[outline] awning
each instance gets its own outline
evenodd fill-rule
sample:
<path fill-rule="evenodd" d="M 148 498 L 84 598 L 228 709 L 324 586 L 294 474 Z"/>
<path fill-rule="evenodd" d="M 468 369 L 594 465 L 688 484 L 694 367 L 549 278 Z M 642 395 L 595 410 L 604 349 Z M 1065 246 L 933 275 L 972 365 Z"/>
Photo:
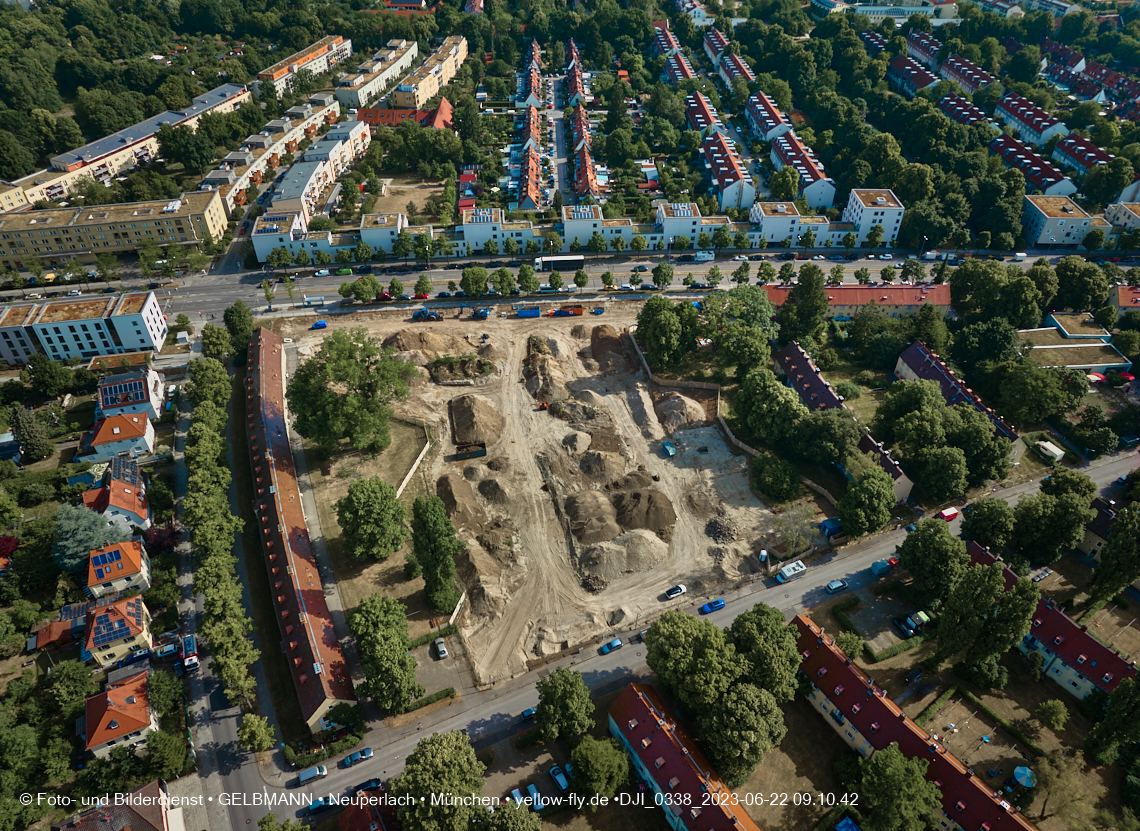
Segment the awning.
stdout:
<path fill-rule="evenodd" d="M 1087 373 L 1087 376 L 1090 381 L 1097 382 L 1104 382 L 1106 379 L 1105 375 L 1098 373 L 1093 372 L 1091 373 Z"/>
<path fill-rule="evenodd" d="M 1132 381 L 1136 380 L 1134 375 L 1130 373 L 1124 372 L 1119 373 L 1123 379 L 1127 381 Z"/>

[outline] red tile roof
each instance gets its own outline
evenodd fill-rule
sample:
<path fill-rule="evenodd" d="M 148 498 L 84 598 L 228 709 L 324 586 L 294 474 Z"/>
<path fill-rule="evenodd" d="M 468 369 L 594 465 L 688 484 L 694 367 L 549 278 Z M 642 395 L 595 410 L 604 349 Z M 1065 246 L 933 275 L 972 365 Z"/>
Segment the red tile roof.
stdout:
<path fill-rule="evenodd" d="M 1059 120 L 1017 93 L 1009 93 L 998 102 L 996 110 L 1000 113 L 1004 112 L 1010 117 L 1033 132 L 1040 134 L 1060 124 Z"/>
<path fill-rule="evenodd" d="M 70 817 L 53 827 L 53 831 L 168 831 L 170 826 L 167 817 L 170 801 L 163 799 L 167 792 L 156 780 L 133 792 L 132 797 L 137 796 L 142 799 L 132 799 L 129 804 L 118 804 L 114 799 L 75 816 Z"/>
<path fill-rule="evenodd" d="M 903 89 L 908 95 L 914 95 L 917 91 L 936 84 L 938 79 L 917 61 L 907 55 L 899 55 L 889 62 L 888 77 Z"/>
<path fill-rule="evenodd" d="M 421 122 L 426 126 L 435 129 L 448 129 L 452 128 L 453 109 L 452 105 L 447 98 L 441 97 L 440 101 L 436 108 L 430 112 L 425 121 Z"/>
<path fill-rule="evenodd" d="M 950 93 L 943 97 L 938 103 L 939 108 L 949 117 L 959 123 L 967 125 L 989 120 L 982 110 L 974 106 L 966 99 L 956 94 Z"/>
<path fill-rule="evenodd" d="M 886 37 L 873 29 L 869 29 L 859 33 L 859 36 L 863 42 L 869 56 L 874 57 L 886 49 L 887 45 Z"/>
<path fill-rule="evenodd" d="M 149 672 L 144 670 L 116 683 L 108 683 L 106 691 L 86 699 L 86 749 L 91 750 L 113 740 L 150 727 L 150 714 L 147 696 L 147 680 Z"/>
<path fill-rule="evenodd" d="M 908 50 L 912 50 L 917 58 L 931 67 L 936 67 L 938 63 L 937 56 L 943 45 L 941 41 L 926 33 L 916 31 L 911 33 L 906 37 Z"/>
<path fill-rule="evenodd" d="M 681 50 L 681 46 L 672 32 L 666 29 L 657 29 L 655 33 L 653 45 L 653 53 L 658 56 L 675 54 Z"/>
<path fill-rule="evenodd" d="M 1075 133 L 1071 133 L 1059 140 L 1055 146 L 1055 152 L 1064 156 L 1074 164 L 1087 172 L 1097 165 L 1107 164 L 1115 158 L 1091 141 Z"/>
<path fill-rule="evenodd" d="M 986 407 L 976 393 L 957 377 L 939 356 L 919 341 L 914 341 L 899 357 L 919 379 L 936 381 L 948 406 L 953 406 L 960 403 L 966 403 L 983 413 L 992 421 L 1000 434 L 1012 440 L 1017 438 L 1016 430 L 990 408 Z"/>
<path fill-rule="evenodd" d="M 718 133 L 713 133 L 705 139 L 702 145 L 702 151 L 706 162 L 709 167 L 712 178 L 718 189 L 723 190 L 737 182 L 749 180 L 749 176 L 742 163 L 734 143 L 722 134 Z"/>
<path fill-rule="evenodd" d="M 94 429 L 95 436 L 92 441 L 92 446 L 96 446 L 143 437 L 146 433 L 146 429 L 149 422 L 146 416 L 142 414 L 116 415 L 105 418 L 98 423 Z"/>
<path fill-rule="evenodd" d="M 387 787 L 363 792 L 360 801 L 353 800 L 337 819 L 338 831 L 402 831 L 402 826 L 396 814 L 395 807 L 384 801 L 388 793 Z M 369 804 L 374 801 L 384 804 Z"/>
<path fill-rule="evenodd" d="M 113 543 L 90 551 L 87 586 L 94 587 L 106 582 L 135 575 L 142 571 L 144 550 L 142 544 L 138 542 Z M 110 560 L 105 565 L 104 560 Z"/>
<path fill-rule="evenodd" d="M 92 607 L 87 613 L 85 643 L 85 652 L 92 653 L 106 645 L 137 637 L 144 629 L 146 614 L 145 606 L 140 596 L 115 601 L 106 605 Z M 100 646 L 95 645 L 98 636 Z"/>
<path fill-rule="evenodd" d="M 693 79 L 695 75 L 694 71 L 687 57 L 682 54 L 671 55 L 666 61 L 665 70 L 666 75 L 674 86 L 678 86 L 684 81 Z"/>
<path fill-rule="evenodd" d="M 575 193 L 580 197 L 590 194 L 596 198 L 600 193 L 600 187 L 596 177 L 596 168 L 587 145 L 577 151 L 576 160 L 575 185 Z"/>
<path fill-rule="evenodd" d="M 792 389 L 796 390 L 804 404 L 809 410 L 846 408 L 831 385 L 827 383 L 812 359 L 800 345 L 793 341 L 783 347 L 772 356 L 784 372 Z"/>
<path fill-rule="evenodd" d="M 733 54 L 727 54 L 722 56 L 720 63 L 721 69 L 728 78 L 733 82 L 738 79 L 742 79 L 748 83 L 755 81 L 755 76 L 752 70 L 739 55 Z"/>
<path fill-rule="evenodd" d="M 1057 63 L 1070 69 L 1078 65 L 1083 58 L 1080 52 L 1047 37 L 1041 44 L 1040 48 L 1043 55 L 1049 58 L 1050 62 Z"/>
<path fill-rule="evenodd" d="M 798 646 L 803 659 L 800 668 L 812 684 L 822 692 L 836 709 L 824 717 L 848 722 L 877 750 L 896 744 L 904 756 L 929 761 L 925 778 L 935 783 L 941 792 L 943 812 L 962 829 L 993 831 L 1036 831 L 1035 826 L 1004 799 L 1001 791 L 995 791 L 980 778 L 971 774 L 964 764 L 904 714 L 866 674 L 835 647 L 833 639 L 809 618 L 798 614 L 793 622 L 798 631 Z"/>
<path fill-rule="evenodd" d="M 730 792 L 691 738 L 679 728 L 674 717 L 651 686 L 644 684 L 629 684 L 619 695 L 609 709 L 612 730 L 617 729 L 662 791 L 693 794 L 723 794 L 727 797 Z M 722 806 L 693 804 L 682 807 L 681 822 L 686 831 L 728 831 L 733 828 L 748 831 L 760 831 L 759 827 L 740 806 L 728 804 L 730 799 L 712 801 L 726 803 Z"/>
<path fill-rule="evenodd" d="M 713 55 L 719 58 L 729 42 L 726 36 L 714 27 L 710 27 L 704 38 L 704 45 L 707 51 L 711 51 Z"/>
<path fill-rule="evenodd" d="M 532 145 L 524 152 L 520 174 L 518 195 L 519 203 L 525 209 L 532 209 L 537 208 L 541 201 L 541 166 L 540 157 L 536 149 Z"/>
<path fill-rule="evenodd" d="M 772 149 L 784 166 L 791 165 L 800 173 L 801 188 L 805 188 L 817 181 L 827 178 L 822 165 L 816 158 L 814 153 L 806 147 L 795 133 L 790 132 L 776 138 L 772 143 Z"/>
<path fill-rule="evenodd" d="M 970 93 L 995 82 L 995 78 L 958 54 L 954 54 L 948 57 L 942 65 L 940 70 L 942 77 L 957 82 Z"/>
<path fill-rule="evenodd" d="M 84 492 L 82 498 L 85 507 L 103 515 L 110 507 L 116 507 L 129 512 L 137 516 L 142 520 L 146 520 L 148 516 L 148 507 L 144 492 L 138 487 L 112 478 L 107 484 Z"/>
<path fill-rule="evenodd" d="M 1007 135 L 1002 135 L 995 138 L 989 145 L 990 151 L 1001 158 L 1006 165 L 1020 169 L 1032 189 L 1044 191 L 1066 178 L 1056 167 L 1034 152 L 1021 142 Z"/>
<path fill-rule="evenodd" d="M 687 120 L 691 129 L 702 132 L 711 127 L 723 127 L 720 117 L 708 98 L 699 92 L 693 92 L 685 99 Z"/>
<path fill-rule="evenodd" d="M 246 394 L 248 443 L 256 491 L 254 504 L 281 635 L 280 647 L 287 657 L 303 717 L 308 722 L 330 703 L 356 700 L 348 670 L 327 604 L 322 581 L 301 508 L 299 489 L 285 421 L 284 392 L 284 343 L 279 335 L 261 327 L 254 334 L 249 347 Z"/>
<path fill-rule="evenodd" d="M 790 128 L 791 122 L 764 92 L 760 91 L 750 97 L 746 103 L 746 111 L 751 121 L 765 134 L 782 125 L 786 125 Z"/>

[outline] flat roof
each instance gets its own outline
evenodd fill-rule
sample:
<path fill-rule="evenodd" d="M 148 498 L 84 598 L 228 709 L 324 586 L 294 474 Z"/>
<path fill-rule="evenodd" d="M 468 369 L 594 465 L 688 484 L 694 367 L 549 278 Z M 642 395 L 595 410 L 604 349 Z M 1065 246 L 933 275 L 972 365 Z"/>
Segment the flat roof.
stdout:
<path fill-rule="evenodd" d="M 1067 338 L 1063 333 L 1058 331 L 1055 327 L 1044 327 L 1035 329 L 1019 331 L 1019 339 L 1023 344 L 1027 341 L 1032 341 L 1035 346 L 1062 346 L 1072 344 L 1071 339 Z"/>
<path fill-rule="evenodd" d="M 1036 347 L 1029 351 L 1028 358 L 1041 367 L 1076 367 L 1114 365 L 1130 366 L 1131 362 L 1109 344 L 1097 342 L 1083 345 L 1055 346 Z"/>
<path fill-rule="evenodd" d="M 757 205 L 762 213 L 766 216 L 792 216 L 794 217 L 799 215 L 798 209 L 793 202 L 758 202 Z"/>
<path fill-rule="evenodd" d="M 114 314 L 120 315 L 137 314 L 142 311 L 150 294 L 149 292 L 123 294 L 117 308 L 115 309 Z"/>
<path fill-rule="evenodd" d="M 14 305 L 4 308 L 0 314 L 0 328 L 7 327 L 16 327 L 25 325 L 30 322 L 37 307 L 36 303 L 28 304 Z"/>
<path fill-rule="evenodd" d="M 1027 195 L 1026 198 L 1040 211 L 1048 218 L 1066 218 L 1070 217 L 1085 218 L 1089 216 L 1082 208 L 1066 196 Z"/>
<path fill-rule="evenodd" d="M 369 214 L 362 217 L 362 227 L 386 227 L 396 225 L 397 214 L 384 215 L 386 214 Z"/>
<path fill-rule="evenodd" d="M 31 322 L 35 324 L 50 324 L 71 321 L 100 319 L 110 313 L 117 298 L 95 297 L 86 299 L 49 301 L 41 306 L 39 315 Z"/>
<path fill-rule="evenodd" d="M 1068 333 L 1083 333 L 1104 338 L 1110 337 L 1110 333 L 1094 320 L 1092 316 L 1085 312 L 1071 312 L 1067 313 L 1053 312 L 1051 317 Z"/>
<path fill-rule="evenodd" d="M 178 199 L 81 207 L 73 207 L 11 213 L 0 215 L 0 228 L 5 232 L 25 230 L 41 230 L 94 222 L 154 221 L 187 216 L 204 212 L 217 193 L 213 191 L 195 191 L 182 194 Z M 179 208 L 168 213 L 164 210 L 175 203 L 179 203 Z"/>
<path fill-rule="evenodd" d="M 338 35 L 331 35 L 320 39 L 304 49 L 298 51 L 270 66 L 258 73 L 258 77 L 264 77 L 271 76 L 275 73 L 307 58 L 311 58 L 324 47 L 342 41 L 342 37 Z"/>
<path fill-rule="evenodd" d="M 876 207 L 899 208 L 903 207 L 900 199 L 889 189 L 853 189 L 852 194 L 856 196 L 865 207 Z M 879 199 L 884 199 L 882 203 L 878 202 Z"/>

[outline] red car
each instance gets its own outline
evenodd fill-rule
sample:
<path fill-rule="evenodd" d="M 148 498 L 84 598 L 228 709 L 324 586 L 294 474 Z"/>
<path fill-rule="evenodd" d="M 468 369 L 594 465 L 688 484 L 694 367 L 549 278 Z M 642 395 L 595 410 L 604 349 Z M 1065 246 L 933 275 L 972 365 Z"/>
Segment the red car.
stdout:
<path fill-rule="evenodd" d="M 414 295 L 414 299 L 419 300 L 428 299 L 429 295 L 425 293 L 418 293 Z"/>

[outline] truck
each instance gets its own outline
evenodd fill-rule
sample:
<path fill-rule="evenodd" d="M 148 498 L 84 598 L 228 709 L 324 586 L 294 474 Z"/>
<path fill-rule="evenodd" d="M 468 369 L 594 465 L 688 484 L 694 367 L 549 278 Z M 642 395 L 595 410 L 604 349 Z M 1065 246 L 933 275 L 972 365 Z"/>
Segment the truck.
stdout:
<path fill-rule="evenodd" d="M 319 764 L 299 772 L 298 784 L 301 786 L 325 777 L 328 775 L 327 767 Z"/>
<path fill-rule="evenodd" d="M 699 251 L 695 252 L 693 261 L 697 263 L 708 262 L 713 261 L 715 257 L 714 253 L 710 251 Z"/>
<path fill-rule="evenodd" d="M 1027 258 L 1027 254 L 1022 252 L 1018 252 L 1014 254 L 1013 261 L 1016 262 L 1024 262 Z"/>
<path fill-rule="evenodd" d="M 776 579 L 778 583 L 783 584 L 802 577 L 806 572 L 806 567 L 801 560 L 797 560 L 784 566 L 777 572 Z"/>
<path fill-rule="evenodd" d="M 487 455 L 486 443 L 482 442 L 463 444 L 457 446 L 456 461 L 482 457 Z"/>
<path fill-rule="evenodd" d="M 477 308 L 473 310 L 472 319 L 477 320 L 484 320 L 488 319 L 491 310 L 488 308 Z"/>
<path fill-rule="evenodd" d="M 584 314 L 584 308 L 579 305 L 574 306 L 564 306 L 558 309 L 552 310 L 548 312 L 548 316 L 566 317 L 567 316 L 580 316 Z"/>
<path fill-rule="evenodd" d="M 522 307 L 517 307 L 517 316 L 520 318 L 536 318 L 541 316 L 541 310 L 539 306 L 524 306 Z"/>
<path fill-rule="evenodd" d="M 323 296 L 311 296 L 303 295 L 303 305 L 307 307 L 316 306 L 324 306 L 325 301 Z"/>
<path fill-rule="evenodd" d="M 200 666 L 200 660 L 198 654 L 196 637 L 193 633 L 183 637 L 182 642 L 182 661 L 184 672 L 196 672 Z"/>
<path fill-rule="evenodd" d="M 442 320 L 442 316 L 437 312 L 425 309 L 415 310 L 412 316 L 412 321 L 438 321 Z"/>
<path fill-rule="evenodd" d="M 936 261 L 938 258 L 938 252 L 934 251 L 929 251 L 924 253 L 922 259 L 929 262 Z"/>

